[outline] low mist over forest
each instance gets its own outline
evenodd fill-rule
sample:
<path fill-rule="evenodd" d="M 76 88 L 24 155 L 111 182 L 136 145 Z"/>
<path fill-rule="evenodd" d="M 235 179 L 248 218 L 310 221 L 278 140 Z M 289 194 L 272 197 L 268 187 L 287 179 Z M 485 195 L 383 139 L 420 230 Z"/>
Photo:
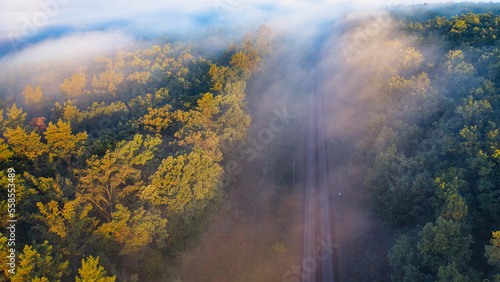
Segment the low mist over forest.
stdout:
<path fill-rule="evenodd" d="M 136 3 L 50 0 L 0 4 L 6 15 L 0 22 L 0 226 L 0 281 L 500 281 L 500 4 L 467 2 L 448 3 L 333 1 L 177 1 L 167 4 L 152 0 Z"/>

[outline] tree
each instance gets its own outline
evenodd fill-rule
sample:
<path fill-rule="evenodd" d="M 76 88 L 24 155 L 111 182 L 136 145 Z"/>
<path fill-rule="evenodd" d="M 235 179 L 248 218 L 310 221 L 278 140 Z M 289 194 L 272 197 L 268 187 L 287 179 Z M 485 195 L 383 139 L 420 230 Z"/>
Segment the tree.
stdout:
<path fill-rule="evenodd" d="M 116 280 L 116 276 L 111 277 L 107 276 L 107 274 L 103 267 L 99 265 L 99 257 L 94 259 L 93 256 L 89 256 L 86 260 L 82 258 L 82 267 L 78 270 L 79 276 L 75 278 L 77 282 L 113 282 Z"/>
<path fill-rule="evenodd" d="M 173 107 L 171 105 L 167 105 L 161 108 L 154 108 L 148 107 L 148 113 L 141 119 L 142 123 L 146 129 L 154 133 L 159 134 L 164 133 L 167 128 L 171 125 L 172 121 L 172 114 L 169 110 Z"/>
<path fill-rule="evenodd" d="M 485 248 L 485 256 L 488 260 L 488 263 L 494 266 L 499 267 L 500 267 L 500 231 L 495 231 L 497 232 L 492 232 L 492 237 L 494 237 L 490 239 L 490 244 L 492 245 L 486 245 Z"/>
<path fill-rule="evenodd" d="M 108 151 L 102 159 L 94 156 L 87 161 L 88 168 L 77 171 L 80 176 L 80 181 L 78 194 L 86 200 L 92 203 L 96 210 L 100 212 L 106 222 L 111 221 L 115 206 L 120 201 L 126 201 L 126 197 L 137 191 L 143 184 L 141 177 L 141 167 L 154 157 L 153 153 L 156 146 L 161 143 L 161 139 L 148 136 L 144 141 L 141 135 L 135 135 L 133 140 L 128 142 L 124 141 L 120 143 L 114 151 Z"/>
<path fill-rule="evenodd" d="M 14 154 L 12 151 L 8 149 L 9 146 L 3 142 L 5 142 L 6 141 L 2 138 L 0 138 L 0 161 L 6 161 L 10 159 Z"/>
<path fill-rule="evenodd" d="M 63 208 L 59 208 L 59 203 L 53 200 L 46 204 L 39 202 L 37 204 L 41 214 L 36 215 L 39 221 L 44 222 L 45 228 L 38 228 L 43 231 L 46 238 L 50 238 L 52 233 L 55 240 L 59 242 L 58 246 L 63 252 L 67 256 L 71 258 L 74 270 L 76 271 L 76 265 L 77 259 L 83 256 L 88 249 L 91 242 L 91 236 L 93 232 L 97 227 L 98 222 L 88 214 L 92 209 L 92 205 L 83 203 L 78 199 L 65 203 Z"/>
<path fill-rule="evenodd" d="M 398 226 L 411 224 L 415 217 L 424 211 L 420 209 L 426 209 L 426 205 L 430 205 L 428 198 L 425 203 L 417 204 L 417 201 L 428 195 L 424 185 L 418 182 L 426 182 L 426 174 L 422 173 L 416 177 L 412 174 L 416 172 L 416 165 L 411 165 L 412 162 L 403 155 L 397 153 L 397 146 L 394 144 L 385 150 L 378 154 L 375 161 L 367 174 L 365 183 L 370 189 L 370 204 L 384 219 L 387 223 L 393 226 Z M 418 178 L 422 177 L 423 181 Z"/>
<path fill-rule="evenodd" d="M 25 91 L 21 93 L 22 95 L 25 99 L 25 103 L 28 104 L 34 104 L 36 105 L 41 103 L 44 99 L 43 93 L 39 85 L 34 89 L 30 86 L 32 85 L 28 85 L 25 90 Z"/>
<path fill-rule="evenodd" d="M 450 50 L 442 67 L 445 73 L 439 78 L 440 91 L 449 95 L 453 94 L 462 97 L 470 92 L 470 90 L 478 86 L 481 81 L 476 70 L 472 64 L 465 62 L 464 55 L 462 50 Z"/>
<path fill-rule="evenodd" d="M 115 71 L 113 70 L 107 70 L 104 72 L 99 74 L 99 78 L 98 78 L 94 75 L 92 82 L 92 85 L 98 93 L 104 92 L 108 91 L 107 92 L 114 95 L 115 94 L 117 90 L 117 86 L 118 86 L 123 82 L 124 78 L 123 74 L 119 73 L 115 73 Z"/>
<path fill-rule="evenodd" d="M 20 127 L 24 126 L 25 116 L 26 118 L 26 113 L 22 113 L 22 108 L 17 108 L 16 104 L 14 103 L 12 107 L 8 110 L 7 116 L 7 120 L 5 122 L 5 126 L 9 128 L 14 128 L 20 126 Z"/>
<path fill-rule="evenodd" d="M 230 83 L 226 85 L 222 98 L 220 108 L 221 113 L 218 117 L 217 121 L 220 129 L 217 133 L 221 138 L 222 150 L 227 151 L 231 146 L 244 140 L 247 135 L 247 130 L 251 121 L 251 117 L 246 113 L 245 96 L 244 90 L 247 84 L 243 81 L 239 81 L 234 83 Z"/>
<path fill-rule="evenodd" d="M 439 199 L 444 200 L 444 205 L 441 212 L 441 216 L 446 219 L 458 220 L 465 217 L 468 211 L 468 207 L 466 203 L 464 198 L 459 194 L 466 190 L 468 186 L 467 182 L 462 179 L 463 177 L 462 171 L 454 167 L 449 168 L 447 173 L 443 173 L 441 177 L 437 178 L 435 182 L 438 186 L 437 192 L 436 193 Z"/>
<path fill-rule="evenodd" d="M 33 162 L 37 165 L 37 159 L 43 154 L 47 151 L 47 146 L 41 142 L 41 138 L 38 134 L 33 131 L 28 135 L 25 130 L 19 126 L 15 129 L 7 128 L 4 136 L 7 140 L 7 142 L 14 153 L 18 156 L 24 157 Z"/>
<path fill-rule="evenodd" d="M 203 150 L 198 149 L 188 154 L 181 155 L 175 158 L 171 156 L 163 160 L 162 163 L 154 175 L 151 184 L 145 187 L 141 192 L 141 198 L 149 201 L 156 206 L 164 206 L 170 214 L 185 215 L 201 212 L 205 209 L 210 202 L 220 197 L 221 192 L 221 180 L 222 168 L 210 158 L 206 154 Z"/>
<path fill-rule="evenodd" d="M 410 233 L 409 235 L 404 234 L 399 237 L 388 253 L 388 259 L 394 271 L 391 277 L 392 281 L 426 281 L 431 280 L 432 277 L 423 273 L 420 268 L 421 263 L 419 254 L 416 248 L 416 241 L 417 239 L 415 235 Z"/>
<path fill-rule="evenodd" d="M 31 120 L 29 124 L 34 127 L 35 127 L 38 134 L 42 134 L 45 130 L 47 128 L 46 119 L 45 117 L 36 117 Z"/>
<path fill-rule="evenodd" d="M 42 244 L 33 243 L 33 245 L 26 245 L 23 250 L 23 253 L 19 255 L 19 263 L 17 272 L 11 279 L 12 282 L 19 282 L 32 281 L 39 279 L 38 281 L 60 281 L 60 278 L 68 274 L 68 262 L 63 260 L 61 254 L 57 254 L 52 250 L 52 246 L 48 245 L 48 241 L 46 241 Z"/>
<path fill-rule="evenodd" d="M 142 84 L 146 85 L 147 84 L 151 81 L 152 77 L 151 73 L 147 71 L 144 71 L 140 72 L 136 72 L 132 74 L 130 74 L 127 78 L 127 80 L 137 84 Z"/>
<path fill-rule="evenodd" d="M 159 211 L 146 210 L 142 207 L 137 208 L 132 212 L 121 204 L 117 204 L 116 209 L 112 214 L 112 220 L 100 226 L 95 233 L 100 238 L 104 239 L 103 242 L 118 243 L 117 248 L 122 255 L 135 255 L 149 244 L 155 241 L 160 247 L 165 246 L 165 240 L 168 236 L 166 229 L 167 219 L 162 218 Z"/>
<path fill-rule="evenodd" d="M 439 266 L 438 277 L 440 282 L 463 282 L 472 281 L 460 273 L 457 269 L 455 261 L 445 267 L 441 266 L 440 268 Z"/>
<path fill-rule="evenodd" d="M 10 256 L 10 246 L 8 246 L 8 238 L 6 237 L 1 233 L 0 234 L 0 262 L 2 266 L 2 275 L 0 276 L 0 280 L 2 281 L 6 281 L 7 279 L 8 278 L 12 276 L 12 273 L 8 272 L 13 270 L 11 270 L 12 268 L 6 263 L 10 263 L 10 259 L 7 257 Z"/>
<path fill-rule="evenodd" d="M 56 125 L 50 122 L 48 127 L 44 134 L 46 139 L 49 150 L 49 158 L 52 163 L 54 156 L 66 162 L 68 166 L 70 165 L 71 157 L 75 154 L 77 149 L 81 148 L 82 144 L 88 137 L 86 132 L 82 133 L 78 133 L 75 135 L 72 134 L 70 124 L 64 122 L 60 119 Z"/>
<path fill-rule="evenodd" d="M 188 112 L 177 112 L 177 119 L 185 125 L 173 136 L 179 138 L 179 145 L 184 146 L 190 146 L 190 149 L 198 148 L 203 149 L 205 153 L 215 161 L 222 161 L 222 155 L 219 144 L 221 140 L 217 134 L 222 124 L 218 121 L 219 107 L 221 101 L 221 96 L 212 97 L 214 96 L 210 93 L 205 93 L 198 101 L 198 105 L 195 109 Z"/>
<path fill-rule="evenodd" d="M 80 124 L 86 116 L 85 113 L 80 111 L 77 107 L 73 105 L 71 100 L 66 101 L 68 102 L 64 102 L 64 106 L 62 106 L 57 102 L 56 101 L 55 106 L 52 110 L 54 114 L 53 115 L 53 116 L 56 120 L 61 119 L 66 122 L 69 122 L 73 127 L 74 128 Z"/>
<path fill-rule="evenodd" d="M 462 224 L 452 220 L 447 220 L 439 216 L 435 223 L 427 223 L 419 235 L 419 240 L 417 244 L 417 248 L 422 259 L 422 265 L 428 268 L 432 273 L 436 274 L 440 267 L 444 267 L 453 263 L 454 263 L 458 271 L 464 271 L 471 256 L 471 252 L 469 247 L 472 241 L 470 235 L 466 235 L 462 233 Z"/>
<path fill-rule="evenodd" d="M 86 84 L 86 76 L 85 72 L 81 72 L 79 73 L 74 74 L 69 78 L 65 79 L 64 83 L 60 85 L 63 92 L 64 92 L 67 97 L 76 97 L 82 94 L 85 88 Z"/>

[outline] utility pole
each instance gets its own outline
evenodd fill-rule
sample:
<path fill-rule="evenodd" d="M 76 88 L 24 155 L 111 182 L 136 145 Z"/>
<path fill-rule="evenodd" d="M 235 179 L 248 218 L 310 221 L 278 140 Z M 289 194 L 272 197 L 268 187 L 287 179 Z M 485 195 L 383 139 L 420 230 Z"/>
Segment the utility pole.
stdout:
<path fill-rule="evenodd" d="M 301 104 L 299 104 L 299 127 L 301 124 Z"/>
<path fill-rule="evenodd" d="M 238 219 L 238 211 L 237 200 L 237 196 L 235 196 L 235 215 L 237 221 Z"/>
<path fill-rule="evenodd" d="M 341 165 L 339 165 L 339 170 L 338 185 L 340 191 L 340 186 L 341 172 Z"/>

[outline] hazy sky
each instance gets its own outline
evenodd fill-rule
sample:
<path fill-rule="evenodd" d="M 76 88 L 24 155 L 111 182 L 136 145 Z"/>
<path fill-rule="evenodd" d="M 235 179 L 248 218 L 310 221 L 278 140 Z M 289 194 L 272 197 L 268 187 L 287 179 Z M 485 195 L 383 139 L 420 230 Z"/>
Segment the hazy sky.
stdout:
<path fill-rule="evenodd" d="M 208 28 L 231 27 L 234 31 L 242 27 L 255 29 L 263 23 L 270 24 L 273 28 L 304 29 L 314 26 L 314 22 L 334 17 L 348 11 L 378 7 L 385 7 L 406 4 L 444 2 L 431 0 L 419 1 L 405 1 L 401 0 L 381 1 L 313 0 L 192 0 L 172 1 L 144 0 L 140 1 L 122 0 L 99 1 L 95 0 L 19 0 L 19 1 L 0 1 L 0 56 L 15 53 L 29 59 L 44 56 L 57 56 L 61 53 L 81 52 L 88 49 L 95 50 L 106 50 L 136 38 L 149 37 L 160 35 L 187 35 L 202 34 Z"/>

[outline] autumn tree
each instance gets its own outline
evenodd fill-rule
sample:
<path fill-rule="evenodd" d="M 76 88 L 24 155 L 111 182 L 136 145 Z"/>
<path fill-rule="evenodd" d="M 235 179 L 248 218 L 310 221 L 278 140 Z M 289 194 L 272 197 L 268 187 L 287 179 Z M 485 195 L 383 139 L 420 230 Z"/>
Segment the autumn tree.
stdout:
<path fill-rule="evenodd" d="M 203 211 L 211 201 L 215 200 L 220 197 L 221 192 L 221 178 L 222 168 L 209 157 L 206 154 L 203 150 L 198 149 L 188 154 L 181 155 L 175 158 L 171 156 L 164 160 L 153 177 L 151 184 L 145 187 L 141 192 L 141 198 L 149 201 L 156 206 L 162 206 L 166 208 L 170 214 L 187 215 Z"/>
<path fill-rule="evenodd" d="M 49 150 L 49 159 L 51 163 L 55 157 L 56 157 L 66 162 L 69 167 L 71 158 L 82 145 L 87 138 L 88 137 L 86 133 L 78 133 L 74 136 L 72 133 L 70 124 L 59 120 L 57 124 L 49 123 L 49 125 L 44 133 L 47 143 Z"/>
<path fill-rule="evenodd" d="M 25 103 L 28 105 L 35 105 L 39 108 L 40 107 L 40 103 L 45 99 L 43 95 L 43 93 L 39 85 L 34 90 L 31 85 L 28 85 L 25 90 L 21 93 L 22 95 L 25 99 Z"/>
<path fill-rule="evenodd" d="M 92 86 L 96 92 L 100 93 L 107 92 L 111 94 L 115 95 L 117 90 L 117 86 L 118 86 L 123 82 L 124 78 L 123 74 L 119 73 L 117 73 L 113 70 L 107 70 L 106 72 L 100 73 L 98 77 L 95 74 L 92 81 Z"/>
<path fill-rule="evenodd" d="M 0 262 L 2 266 L 2 272 L 0 276 L 0 281 L 5 281 L 14 274 L 8 271 L 12 269 L 8 264 L 11 260 L 7 257 L 10 256 L 10 246 L 8 246 L 8 238 L 1 233 L 0 234 Z"/>
<path fill-rule="evenodd" d="M 23 253 L 19 255 L 19 263 L 17 272 L 11 279 L 12 282 L 39 281 L 60 281 L 62 277 L 68 275 L 68 262 L 62 260 L 62 254 L 56 254 L 51 246 L 50 246 L 46 240 L 43 244 L 39 244 L 33 243 L 33 245 L 26 245 L 23 250 Z"/>
<path fill-rule="evenodd" d="M 115 249 L 119 250 L 119 253 L 123 255 L 136 255 L 149 244 L 154 242 L 160 247 L 165 246 L 165 240 L 168 236 L 166 230 L 167 219 L 163 218 L 158 210 L 145 210 L 142 206 L 132 211 L 120 204 L 116 204 L 116 209 L 112 214 L 112 220 L 101 225 L 95 232 L 96 236 L 108 244 L 115 244 Z"/>
<path fill-rule="evenodd" d="M 65 79 L 64 83 L 62 85 L 61 83 L 61 88 L 64 93 L 66 96 L 71 98 L 76 97 L 82 94 L 86 86 L 86 76 L 85 72 L 82 72 L 74 74 L 69 78 Z"/>
<path fill-rule="evenodd" d="M 66 202 L 62 208 L 59 207 L 59 203 L 53 200 L 46 204 L 40 202 L 36 203 L 41 213 L 34 216 L 44 225 L 37 228 L 45 234 L 46 238 L 52 238 L 58 241 L 58 247 L 64 254 L 70 258 L 74 271 L 76 271 L 76 261 L 89 251 L 89 247 L 92 245 L 91 238 L 92 233 L 97 227 L 97 221 L 88 214 L 92 209 L 92 205 L 83 203 L 78 199 Z"/>
<path fill-rule="evenodd" d="M 116 280 L 116 276 L 109 277 L 103 267 L 99 265 L 99 257 L 95 258 L 95 260 L 93 256 L 90 256 L 86 259 L 82 259 L 82 267 L 78 270 L 79 276 L 75 278 L 77 282 L 85 282 L 89 281 L 96 282 L 113 282 Z"/>
<path fill-rule="evenodd" d="M 44 117 L 36 117 L 31 120 L 29 124 L 34 127 L 35 127 L 38 134 L 42 134 L 44 132 L 47 127 L 46 120 L 48 120 Z"/>
<path fill-rule="evenodd" d="M 0 161 L 6 161 L 10 159 L 14 154 L 9 148 L 8 144 L 5 144 L 5 140 L 2 138 L 0 138 Z"/>
<path fill-rule="evenodd" d="M 53 118 L 56 120 L 62 119 L 63 121 L 68 122 L 73 126 L 73 128 L 77 127 L 83 120 L 86 116 L 86 114 L 78 109 L 73 103 L 70 99 L 66 103 L 65 101 L 63 106 L 62 106 L 57 102 L 55 103 L 55 107 L 52 109 L 53 113 Z"/>
<path fill-rule="evenodd" d="M 169 110 L 173 107 L 171 105 L 167 105 L 161 108 L 154 108 L 148 107 L 148 113 L 141 119 L 142 123 L 147 130 L 157 134 L 165 133 L 165 131 L 173 122 L 172 118 L 173 114 Z"/>
<path fill-rule="evenodd" d="M 38 158 L 47 151 L 47 145 L 41 142 L 41 136 L 33 131 L 28 135 L 24 129 L 19 126 L 15 129 L 7 128 L 4 134 L 10 149 L 14 152 L 17 156 L 24 157 L 36 164 L 38 163 Z"/>
<path fill-rule="evenodd" d="M 5 127 L 12 128 L 18 127 L 19 126 L 23 127 L 24 125 L 25 118 L 27 113 L 23 113 L 22 108 L 17 108 L 16 104 L 14 103 L 12 107 L 8 110 L 7 115 L 7 119 L 5 122 Z"/>
<path fill-rule="evenodd" d="M 143 184 L 141 177 L 142 173 L 141 168 L 155 156 L 153 154 L 156 146 L 161 143 L 161 139 L 148 136 L 145 140 L 141 135 L 135 135 L 133 139 L 128 142 L 124 141 L 120 143 L 114 151 L 109 151 L 101 158 L 94 156 L 87 161 L 88 167 L 78 171 L 80 178 L 78 189 L 78 194 L 93 205 L 97 211 L 101 214 L 103 219 L 108 222 L 112 220 L 112 215 L 115 210 L 115 206 L 120 202 L 126 202 L 126 198 L 132 194 L 136 193 Z"/>
<path fill-rule="evenodd" d="M 179 139 L 179 145 L 184 146 L 188 146 L 191 148 L 199 148 L 204 150 L 207 155 L 211 157 L 214 161 L 222 161 L 222 154 L 220 148 L 220 139 L 218 135 L 220 126 L 220 122 L 218 121 L 219 107 L 221 100 L 220 96 L 215 97 L 210 93 L 205 93 L 198 101 L 198 105 L 195 109 L 188 112 L 184 112 L 178 111 L 176 114 L 177 119 L 185 125 L 173 135 Z"/>

